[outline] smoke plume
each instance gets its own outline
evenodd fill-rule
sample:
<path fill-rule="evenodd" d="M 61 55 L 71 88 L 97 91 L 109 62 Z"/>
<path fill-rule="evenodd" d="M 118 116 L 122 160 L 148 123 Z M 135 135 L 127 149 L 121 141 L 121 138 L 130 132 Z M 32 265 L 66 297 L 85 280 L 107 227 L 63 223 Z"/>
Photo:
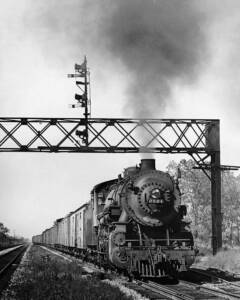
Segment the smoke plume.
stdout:
<path fill-rule="evenodd" d="M 171 95 L 171 87 L 177 82 L 184 84 L 193 83 L 198 77 L 202 64 L 207 58 L 207 50 L 204 32 L 205 15 L 195 0 L 126 0 L 80 1 L 76 0 L 60 1 L 53 0 L 43 4 L 32 4 L 31 11 L 35 12 L 26 14 L 26 25 L 31 28 L 42 46 L 47 44 L 46 55 L 54 51 L 53 56 L 60 56 L 64 62 L 64 55 L 69 55 L 73 57 L 81 52 L 89 56 L 98 54 L 102 61 L 111 61 L 113 66 L 120 62 L 128 69 L 127 96 L 126 111 L 134 117 L 162 117 L 162 113 Z"/>
<path fill-rule="evenodd" d="M 100 36 L 106 44 L 107 48 L 115 59 L 119 59 L 127 68 L 131 75 L 128 87 L 128 101 L 125 108 L 137 117 L 149 118 L 152 117 L 162 117 L 162 112 L 170 99 L 171 87 L 177 82 L 184 84 L 193 83 L 198 77 L 202 64 L 207 58 L 207 50 L 204 32 L 202 30 L 203 24 L 205 20 L 203 15 L 198 8 L 195 1 L 163 0 L 156 1 L 138 0 L 129 0 L 127 1 L 109 1 L 108 11 L 106 11 L 107 17 L 103 19 L 100 28 Z"/>

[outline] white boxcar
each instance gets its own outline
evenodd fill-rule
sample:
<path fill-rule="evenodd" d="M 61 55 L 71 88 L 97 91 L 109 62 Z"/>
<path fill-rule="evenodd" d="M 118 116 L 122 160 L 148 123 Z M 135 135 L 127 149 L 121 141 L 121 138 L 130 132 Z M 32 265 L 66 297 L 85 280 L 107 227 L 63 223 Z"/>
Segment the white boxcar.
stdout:
<path fill-rule="evenodd" d="M 88 204 L 84 204 L 76 210 L 70 215 L 70 246 L 72 247 L 83 248 L 86 246 L 84 242 L 84 222 L 85 212 L 87 205 Z"/>
<path fill-rule="evenodd" d="M 51 228 L 48 228 L 45 232 L 46 240 L 46 244 L 49 245 L 51 244 Z"/>
<path fill-rule="evenodd" d="M 54 246 L 55 242 L 56 231 L 56 227 L 54 223 L 53 228 L 52 226 L 49 230 L 49 244 L 50 246 Z"/>
<path fill-rule="evenodd" d="M 57 245 L 57 225 L 55 221 L 54 224 L 52 228 L 52 243 L 51 243 L 53 247 L 56 243 Z"/>
<path fill-rule="evenodd" d="M 85 248 L 88 246 L 92 246 L 96 245 L 96 237 L 95 230 L 93 226 L 93 206 L 91 202 L 89 202 L 84 204 L 77 209 L 73 212 L 71 212 L 63 218 L 57 219 L 54 223 L 52 227 L 47 229 L 38 237 L 33 237 L 33 240 L 39 241 L 44 244 L 52 246 L 55 246 L 56 244 L 68 247 L 75 247 L 81 249 Z"/>
<path fill-rule="evenodd" d="M 57 236 L 56 237 L 56 244 L 60 245 L 61 244 L 62 228 L 62 224 L 63 218 L 59 218 L 61 219 L 58 219 L 55 221 L 56 225 Z"/>
<path fill-rule="evenodd" d="M 64 233 L 63 235 L 64 229 L 63 231 L 64 225 L 64 220 L 62 217 L 58 223 L 58 244 L 60 245 L 64 245 Z"/>
<path fill-rule="evenodd" d="M 43 244 L 47 244 L 48 242 L 48 238 L 47 233 L 48 229 L 44 230 L 42 234 L 43 238 Z"/>
<path fill-rule="evenodd" d="M 38 235 L 32 237 L 32 242 L 35 244 L 42 244 L 42 234 Z"/>
<path fill-rule="evenodd" d="M 70 246 L 70 217 L 72 213 L 72 212 L 70 213 L 64 217 L 63 222 L 63 244 L 61 245 L 68 246 L 66 247 Z"/>
<path fill-rule="evenodd" d="M 74 211 L 70 216 L 69 219 L 70 217 L 70 230 L 69 245 L 71 247 L 76 247 L 75 239 L 76 235 L 76 226 L 75 222 L 76 214 Z"/>

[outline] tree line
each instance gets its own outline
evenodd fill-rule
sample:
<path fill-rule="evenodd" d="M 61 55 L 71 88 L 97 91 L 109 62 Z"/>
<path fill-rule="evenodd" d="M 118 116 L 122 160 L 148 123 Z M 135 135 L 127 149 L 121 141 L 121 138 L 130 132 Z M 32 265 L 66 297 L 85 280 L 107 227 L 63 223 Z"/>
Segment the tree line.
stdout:
<path fill-rule="evenodd" d="M 7 248 L 16 244 L 22 243 L 28 241 L 22 237 L 11 236 L 9 233 L 10 232 L 8 228 L 1 222 L 0 223 L 0 250 Z"/>
<path fill-rule="evenodd" d="M 195 163 L 192 159 L 188 160 L 182 160 L 178 163 L 171 161 L 167 168 L 168 172 L 172 175 L 179 173 L 181 174 L 181 178 L 179 180 L 180 189 L 182 194 L 182 203 L 186 205 L 188 210 L 188 217 L 190 222 L 190 227 L 193 233 L 196 242 L 203 245 L 211 246 L 211 231 L 212 227 L 211 222 L 211 186 L 210 181 L 203 171 L 198 169 L 194 169 Z M 222 180 L 221 188 L 222 198 L 222 220 L 223 240 L 223 244 L 232 246 L 236 245 L 240 245 L 240 175 L 235 176 L 233 172 L 229 171 L 225 171 L 221 174 Z"/>

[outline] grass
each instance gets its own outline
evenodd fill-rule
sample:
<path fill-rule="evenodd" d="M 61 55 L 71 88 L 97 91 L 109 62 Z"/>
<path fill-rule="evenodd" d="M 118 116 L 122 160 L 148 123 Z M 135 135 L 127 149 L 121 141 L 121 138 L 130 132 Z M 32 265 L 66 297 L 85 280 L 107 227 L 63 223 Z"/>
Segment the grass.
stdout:
<path fill-rule="evenodd" d="M 134 298 L 130 296 L 127 296 L 116 287 L 110 285 L 98 279 L 91 276 L 89 277 L 84 276 L 84 271 L 75 263 L 69 263 L 58 257 L 37 246 L 32 246 L 31 250 L 29 251 L 25 260 L 17 274 L 14 278 L 8 289 L 4 294 L 1 299 L 8 300 L 12 299 L 23 300 L 61 300 L 65 299 L 72 300 L 78 299 L 89 300 L 133 300 Z"/>

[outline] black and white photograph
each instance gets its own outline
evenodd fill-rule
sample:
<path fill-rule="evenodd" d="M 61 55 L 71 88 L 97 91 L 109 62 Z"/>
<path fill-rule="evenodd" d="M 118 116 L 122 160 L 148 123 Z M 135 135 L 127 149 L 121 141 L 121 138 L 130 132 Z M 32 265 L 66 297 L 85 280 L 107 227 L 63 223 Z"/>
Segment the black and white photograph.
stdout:
<path fill-rule="evenodd" d="M 126 300 L 183 299 L 240 299 L 240 49 L 240 0 L 234 0 L 18 0 L 9 0 L 0 2 L 0 300 Z"/>

